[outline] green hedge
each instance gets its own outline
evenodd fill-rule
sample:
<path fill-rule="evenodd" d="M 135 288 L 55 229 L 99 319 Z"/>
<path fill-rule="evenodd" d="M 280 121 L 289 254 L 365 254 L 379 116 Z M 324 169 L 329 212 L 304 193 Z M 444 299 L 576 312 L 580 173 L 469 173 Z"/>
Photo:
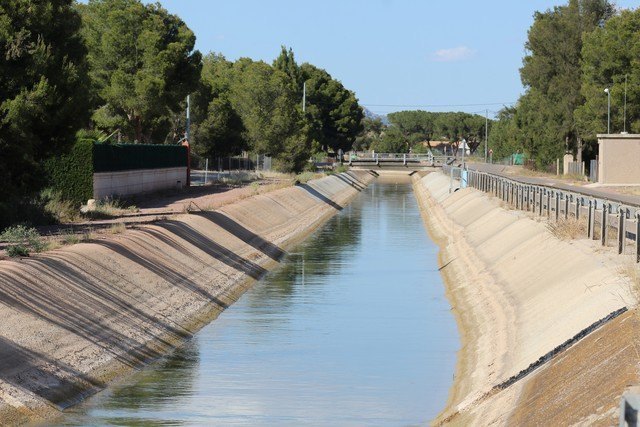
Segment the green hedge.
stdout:
<path fill-rule="evenodd" d="M 45 169 L 47 173 L 52 189 L 60 194 L 63 199 L 67 199 L 79 204 L 85 202 L 93 197 L 93 140 L 77 140 L 69 153 L 49 159 L 45 164 Z"/>
<path fill-rule="evenodd" d="M 128 170 L 145 169 L 152 169 L 176 167 L 187 167 L 187 147 L 176 145 L 134 144 L 94 144 L 93 166 L 95 172 L 112 172 Z"/>
<path fill-rule="evenodd" d="M 127 144 L 99 144 L 87 139 L 81 139 L 76 142 L 69 153 L 49 159 L 45 164 L 45 168 L 51 188 L 56 192 L 60 194 L 63 199 L 70 200 L 76 203 L 83 203 L 93 197 L 93 172 L 111 172 L 140 169 L 151 169 L 187 166 L 187 148 L 183 146 L 169 145 Z"/>

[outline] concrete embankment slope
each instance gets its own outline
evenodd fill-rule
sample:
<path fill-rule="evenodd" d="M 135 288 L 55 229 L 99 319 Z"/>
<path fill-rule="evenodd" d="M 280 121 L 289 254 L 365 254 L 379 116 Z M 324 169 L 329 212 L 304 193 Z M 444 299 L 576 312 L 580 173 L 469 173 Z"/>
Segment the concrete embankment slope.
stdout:
<path fill-rule="evenodd" d="M 577 348 L 586 332 L 597 329 L 595 324 L 613 313 L 618 316 L 625 307 L 635 304 L 630 282 L 620 271 L 620 261 L 615 262 L 589 240 L 563 241 L 551 234 L 544 221 L 537 220 L 530 214 L 505 208 L 499 200 L 471 188 L 449 193 L 449 178 L 436 172 L 414 182 L 415 191 L 431 233 L 441 247 L 440 260 L 450 299 L 461 330 L 462 346 L 458 356 L 457 372 L 448 407 L 436 422 L 466 425 L 510 424 L 516 406 L 532 403 L 520 401 L 522 387 L 544 374 L 554 351 L 561 350 L 563 355 L 579 354 Z M 598 419 L 598 404 L 603 413 L 618 405 L 615 396 L 616 390 L 611 390 L 615 397 L 601 397 L 612 402 L 592 402 L 589 423 Z M 555 372 L 566 380 L 569 389 L 572 372 Z M 542 420 L 520 418 L 519 423 L 536 424 Z M 569 397 L 561 393 L 551 400 L 559 402 Z M 586 422 L 585 418 L 569 418 L 573 422 Z M 571 412 L 570 401 L 565 401 L 565 411 Z M 582 356 L 590 351 L 582 346 Z M 591 360 L 596 366 L 601 360 Z"/>
<path fill-rule="evenodd" d="M 246 199 L 215 211 L 198 211 L 132 229 L 108 239 L 74 245 L 23 260 L 0 262 L 0 425 L 14 424 L 56 416 L 61 409 L 102 388 L 107 382 L 139 365 L 158 357 L 206 324 L 237 299 L 252 282 L 276 264 L 287 248 L 308 236 L 313 230 L 343 207 L 375 177 L 363 170 L 337 175 Z"/>

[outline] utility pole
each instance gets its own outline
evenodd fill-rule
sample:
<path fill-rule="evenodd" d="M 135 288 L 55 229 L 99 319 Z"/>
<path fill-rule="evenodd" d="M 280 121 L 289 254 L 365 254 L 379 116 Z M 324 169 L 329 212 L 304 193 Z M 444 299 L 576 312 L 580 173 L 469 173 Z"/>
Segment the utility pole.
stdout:
<path fill-rule="evenodd" d="M 604 92 L 607 93 L 607 103 L 608 107 L 607 120 L 607 134 L 610 134 L 610 111 L 611 101 L 610 103 L 611 97 L 610 88 L 605 88 Z"/>
<path fill-rule="evenodd" d="M 303 85 L 303 90 L 302 107 L 303 113 L 307 112 L 306 111 L 306 82 L 304 82 Z"/>
<path fill-rule="evenodd" d="M 488 109 L 486 109 L 485 112 L 485 144 L 484 157 L 485 163 L 487 163 L 488 145 Z"/>
<path fill-rule="evenodd" d="M 624 100 L 623 119 L 623 133 L 626 133 L 626 114 L 627 94 L 627 79 L 628 75 L 626 73 L 625 76 L 625 83 Z"/>
<path fill-rule="evenodd" d="M 186 113 L 186 121 L 185 136 L 186 140 L 190 142 L 190 95 L 187 95 L 186 104 L 187 102 Z"/>

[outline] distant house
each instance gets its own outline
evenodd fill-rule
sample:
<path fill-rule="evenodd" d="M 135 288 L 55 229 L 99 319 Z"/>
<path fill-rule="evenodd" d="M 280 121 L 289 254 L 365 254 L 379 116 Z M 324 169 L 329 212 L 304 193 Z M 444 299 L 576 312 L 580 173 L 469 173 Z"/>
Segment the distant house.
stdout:
<path fill-rule="evenodd" d="M 438 154 L 447 155 L 454 155 L 455 150 L 455 145 L 448 141 L 444 140 L 440 140 L 436 141 L 430 141 L 428 144 L 425 140 L 422 144 L 426 146 L 430 145 L 434 155 L 440 155 Z M 457 156 L 462 156 L 463 148 L 463 144 L 466 151 L 464 155 L 470 155 L 470 147 L 467 142 L 458 144 Z"/>

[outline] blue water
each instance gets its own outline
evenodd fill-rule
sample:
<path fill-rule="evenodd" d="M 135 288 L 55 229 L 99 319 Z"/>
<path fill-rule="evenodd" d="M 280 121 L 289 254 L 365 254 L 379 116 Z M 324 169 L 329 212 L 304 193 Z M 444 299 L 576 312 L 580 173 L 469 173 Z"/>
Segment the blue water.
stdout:
<path fill-rule="evenodd" d="M 235 304 L 173 354 L 71 409 L 62 421 L 62 425 L 146 425 L 295 426 L 306 425 L 329 426 L 388 426 L 425 425 L 444 407 L 452 380 L 459 337 L 437 266 L 437 249 L 425 231 L 410 184 L 374 183 L 309 239 L 290 253 L 280 267 L 259 282 Z"/>

